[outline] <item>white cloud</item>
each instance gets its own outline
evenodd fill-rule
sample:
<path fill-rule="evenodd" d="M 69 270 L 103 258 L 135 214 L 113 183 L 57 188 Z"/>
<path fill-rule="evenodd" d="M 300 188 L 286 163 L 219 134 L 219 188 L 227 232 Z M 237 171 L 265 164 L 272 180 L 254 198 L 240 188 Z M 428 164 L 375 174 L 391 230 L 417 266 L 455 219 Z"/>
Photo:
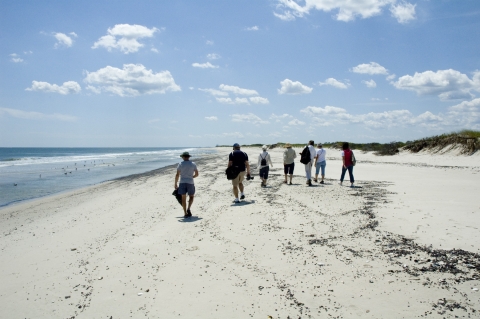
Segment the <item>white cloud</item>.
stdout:
<path fill-rule="evenodd" d="M 396 18 L 398 22 L 404 24 L 409 22 L 410 21 L 415 19 L 415 7 L 417 6 L 410 3 L 407 3 L 403 1 L 403 2 L 397 5 L 392 5 L 390 9 L 392 16 Z"/>
<path fill-rule="evenodd" d="M 252 27 L 248 27 L 244 30 L 251 31 L 258 31 L 259 29 L 259 27 L 258 26 L 254 26 Z"/>
<path fill-rule="evenodd" d="M 206 42 L 207 45 L 213 45 L 214 43 L 214 41 L 208 40 Z"/>
<path fill-rule="evenodd" d="M 261 118 L 256 115 L 252 113 L 247 113 L 249 114 L 234 114 L 231 116 L 233 122 L 246 122 L 254 124 L 267 124 L 270 122 L 262 120 Z"/>
<path fill-rule="evenodd" d="M 211 54 L 207 54 L 207 59 L 212 60 L 220 59 L 222 57 L 218 54 L 214 53 L 209 53 Z"/>
<path fill-rule="evenodd" d="M 437 95 L 442 100 L 465 99 L 469 99 L 473 97 L 472 91 L 480 91 L 480 71 L 474 72 L 472 79 L 456 70 L 449 69 L 447 70 L 440 70 L 436 72 L 430 71 L 426 71 L 422 73 L 415 73 L 413 76 L 407 75 L 400 77 L 397 81 L 392 83 L 397 89 L 411 90 L 420 95 Z"/>
<path fill-rule="evenodd" d="M 159 53 L 159 50 L 155 48 L 151 48 L 150 50 L 155 53 Z"/>
<path fill-rule="evenodd" d="M 295 119 L 291 120 L 289 123 L 288 121 L 288 125 L 292 126 L 305 125 L 306 123 L 297 119 Z"/>
<path fill-rule="evenodd" d="M 275 120 L 277 122 L 281 122 L 281 120 L 286 119 L 293 118 L 293 116 L 285 113 L 281 115 L 277 115 L 273 113 L 272 113 L 270 117 L 271 120 Z"/>
<path fill-rule="evenodd" d="M 306 94 L 311 93 L 313 89 L 309 87 L 304 85 L 298 81 L 292 81 L 288 79 L 286 79 L 280 82 L 281 86 L 281 88 L 277 90 L 279 94 Z"/>
<path fill-rule="evenodd" d="M 54 47 L 56 48 L 63 47 L 70 47 L 73 45 L 73 41 L 72 38 L 63 33 L 55 33 L 54 36 L 56 38 L 57 42 Z M 76 38 L 76 34 L 73 32 L 69 34 L 74 34 Z"/>
<path fill-rule="evenodd" d="M 73 81 L 69 81 L 65 82 L 60 86 L 56 84 L 52 84 L 45 82 L 36 81 L 32 81 L 32 85 L 31 87 L 26 89 L 28 91 L 39 91 L 51 93 L 58 93 L 64 95 L 76 93 L 78 93 L 82 90 L 80 86 L 77 82 Z"/>
<path fill-rule="evenodd" d="M 208 116 L 210 117 L 205 117 L 206 120 L 211 121 L 216 121 L 219 119 L 215 116 Z"/>
<path fill-rule="evenodd" d="M 396 77 L 396 75 L 395 74 L 391 74 L 392 75 L 388 75 L 386 78 L 387 81 L 391 81 L 395 79 Z"/>
<path fill-rule="evenodd" d="M 193 68 L 194 67 L 206 69 L 204 68 L 217 68 L 220 66 L 213 65 L 209 62 L 205 62 L 207 63 L 201 63 L 203 64 L 197 63 L 192 63 Z"/>
<path fill-rule="evenodd" d="M 18 54 L 14 53 L 9 55 L 12 57 L 11 58 L 11 61 L 15 63 L 19 63 L 25 61 L 21 58 L 20 58 Z"/>
<path fill-rule="evenodd" d="M 228 85 L 222 84 L 219 87 L 220 89 L 224 91 L 231 92 L 237 95 L 258 95 L 258 92 L 254 90 L 241 88 L 237 86 L 232 86 Z"/>
<path fill-rule="evenodd" d="M 113 28 L 109 28 L 106 35 L 101 37 L 92 47 L 92 49 L 103 47 L 110 51 L 113 49 L 118 49 L 122 52 L 126 54 L 136 52 L 145 45 L 141 43 L 137 40 L 144 38 L 148 38 L 153 37 L 155 32 L 161 31 L 155 27 L 150 29 L 144 26 L 138 25 L 120 24 L 116 24 Z"/>
<path fill-rule="evenodd" d="M 313 10 L 328 12 L 337 11 L 335 18 L 340 21 L 353 21 L 357 16 L 365 19 L 378 15 L 382 13 L 383 8 L 390 5 L 392 14 L 399 22 L 403 23 L 409 21 L 414 16 L 415 6 L 403 1 L 402 3 L 396 6 L 397 0 L 365 0 L 361 1 L 343 0 L 306 0 L 302 1 L 282 0 L 277 0 L 277 12 L 274 12 L 274 15 L 282 20 L 289 21 L 293 20 L 297 17 L 302 17 L 309 14 Z"/>
<path fill-rule="evenodd" d="M 388 75 L 388 70 L 379 64 L 375 62 L 371 62 L 368 64 L 361 64 L 351 69 L 351 71 L 355 73 L 366 74 L 374 75 L 377 74 Z"/>
<path fill-rule="evenodd" d="M 71 121 L 75 121 L 77 118 L 73 116 L 60 114 L 56 113 L 52 114 L 45 114 L 37 112 L 24 111 L 20 110 L 0 107 L 0 116 L 6 114 L 12 117 L 23 119 L 36 120 L 48 120 Z"/>
<path fill-rule="evenodd" d="M 324 81 L 326 82 L 319 82 L 319 85 L 322 86 L 327 85 L 335 87 L 341 89 L 347 89 L 350 84 L 348 83 L 344 83 L 333 78 L 329 78 Z"/>
<path fill-rule="evenodd" d="M 156 118 L 157 119 L 152 119 L 148 121 L 149 124 L 156 123 L 160 121 L 160 119 Z"/>
<path fill-rule="evenodd" d="M 259 97 L 250 97 L 249 99 L 252 103 L 257 104 L 269 104 L 269 100 L 267 98 Z"/>
<path fill-rule="evenodd" d="M 431 130 L 449 130 L 451 131 L 461 129 L 480 129 L 480 98 L 469 101 L 465 101 L 449 108 L 448 112 L 435 114 L 429 111 L 416 115 L 412 114 L 409 110 L 395 110 L 380 112 L 373 112 L 362 114 L 351 114 L 345 109 L 339 107 L 329 106 L 321 107 L 309 106 L 301 110 L 301 113 L 305 114 L 309 120 L 311 120 L 313 125 L 318 126 L 359 125 L 369 129 L 387 129 L 395 127 L 422 127 Z"/>
<path fill-rule="evenodd" d="M 89 84 L 104 92 L 108 92 L 122 96 L 135 96 L 147 94 L 163 94 L 169 91 L 181 91 L 181 88 L 175 83 L 174 79 L 169 71 L 163 71 L 155 73 L 147 69 L 141 64 L 124 64 L 122 69 L 109 66 L 98 70 L 94 72 L 86 72 L 87 74 L 84 81 Z"/>
<path fill-rule="evenodd" d="M 369 88 L 374 88 L 376 87 L 376 83 L 372 78 L 371 80 L 365 81 L 365 80 L 361 82 L 363 83 Z"/>
<path fill-rule="evenodd" d="M 228 94 L 227 92 L 214 89 L 203 89 L 199 88 L 198 90 L 211 94 L 213 96 L 228 96 Z"/>
<path fill-rule="evenodd" d="M 234 104 L 234 103 L 231 98 L 216 98 L 217 101 L 224 104 Z"/>
<path fill-rule="evenodd" d="M 247 98 L 242 98 L 236 97 L 235 100 L 235 104 L 245 104 L 249 105 L 249 103 Z"/>

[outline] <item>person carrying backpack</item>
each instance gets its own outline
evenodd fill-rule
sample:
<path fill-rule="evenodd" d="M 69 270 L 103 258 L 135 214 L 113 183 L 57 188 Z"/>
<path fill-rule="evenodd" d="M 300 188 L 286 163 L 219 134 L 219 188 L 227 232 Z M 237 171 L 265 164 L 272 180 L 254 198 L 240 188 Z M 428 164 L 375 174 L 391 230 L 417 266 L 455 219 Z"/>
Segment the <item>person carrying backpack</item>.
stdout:
<path fill-rule="evenodd" d="M 306 176 L 307 182 L 305 183 L 309 186 L 312 186 L 311 177 L 312 164 L 314 159 L 316 155 L 316 152 L 314 146 L 314 141 L 310 140 L 307 146 L 302 150 L 301 155 L 300 162 L 305 165 Z"/>
<path fill-rule="evenodd" d="M 261 186 L 262 187 L 266 187 L 267 179 L 268 179 L 269 167 L 269 163 L 273 168 L 273 165 L 270 156 L 266 151 L 268 147 L 264 144 L 262 148 L 263 152 L 259 154 L 258 160 L 259 174 L 262 181 Z"/>
<path fill-rule="evenodd" d="M 246 174 L 248 179 L 250 179 L 250 167 L 248 157 L 246 153 L 240 150 L 240 146 L 237 142 L 233 146 L 233 152 L 229 153 L 229 158 L 228 167 L 235 166 L 239 173 L 236 178 L 232 179 L 233 191 L 235 198 L 234 203 L 240 203 L 240 200 L 241 199 L 245 199 L 244 188 L 243 181 Z M 240 199 L 239 198 L 239 190 L 240 192 Z"/>

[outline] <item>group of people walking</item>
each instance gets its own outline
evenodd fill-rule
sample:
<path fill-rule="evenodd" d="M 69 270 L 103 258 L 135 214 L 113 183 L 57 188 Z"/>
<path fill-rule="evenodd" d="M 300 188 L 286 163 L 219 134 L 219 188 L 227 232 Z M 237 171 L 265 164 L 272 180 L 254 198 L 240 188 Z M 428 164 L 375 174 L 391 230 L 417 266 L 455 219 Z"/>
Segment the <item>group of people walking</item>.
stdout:
<path fill-rule="evenodd" d="M 184 160 L 177 166 L 177 173 L 175 177 L 175 188 L 182 197 L 182 205 L 184 212 L 184 217 L 188 218 L 192 216 L 191 212 L 195 191 L 193 179 L 199 175 L 197 167 L 195 163 L 190 161 L 190 155 L 187 151 L 180 156 Z M 312 168 L 315 167 L 315 177 L 313 181 L 324 185 L 326 162 L 326 151 L 320 142 L 315 149 L 313 140 L 310 140 L 308 144 L 301 152 L 301 163 L 305 165 L 306 181 L 307 185 L 312 186 Z M 246 178 L 248 180 L 252 179 L 248 155 L 242 151 L 239 143 L 234 143 L 232 152 L 229 155 L 227 170 L 235 167 L 237 175 L 232 179 L 233 193 L 235 198 L 233 203 L 240 203 L 240 199 L 245 199 L 243 180 Z M 293 176 L 297 154 L 290 143 L 286 143 L 283 154 L 284 176 L 284 183 L 292 185 Z M 342 171 L 340 179 L 340 185 L 343 185 L 343 181 L 347 170 L 350 178 L 351 187 L 354 187 L 353 167 L 355 164 L 355 157 L 349 147 L 349 143 L 345 142 L 342 146 Z M 261 187 L 266 187 L 269 174 L 269 168 L 274 166 L 273 165 L 270 155 L 267 151 L 268 147 L 264 144 L 257 160 L 257 166 L 259 170 L 259 176 L 261 180 Z M 188 206 L 186 199 L 187 193 L 189 197 Z M 321 180 L 318 179 L 320 174 Z"/>

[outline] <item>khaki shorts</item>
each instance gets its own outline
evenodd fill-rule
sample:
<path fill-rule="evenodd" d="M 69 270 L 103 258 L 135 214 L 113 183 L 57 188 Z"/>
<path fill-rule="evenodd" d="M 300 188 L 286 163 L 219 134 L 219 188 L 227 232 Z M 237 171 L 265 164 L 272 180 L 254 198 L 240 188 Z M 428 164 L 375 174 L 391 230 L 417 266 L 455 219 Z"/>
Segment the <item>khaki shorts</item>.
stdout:
<path fill-rule="evenodd" d="M 232 180 L 232 184 L 235 188 L 236 187 L 241 183 L 243 182 L 244 178 L 246 172 L 245 171 L 241 171 L 243 172 L 240 172 L 236 178 Z"/>

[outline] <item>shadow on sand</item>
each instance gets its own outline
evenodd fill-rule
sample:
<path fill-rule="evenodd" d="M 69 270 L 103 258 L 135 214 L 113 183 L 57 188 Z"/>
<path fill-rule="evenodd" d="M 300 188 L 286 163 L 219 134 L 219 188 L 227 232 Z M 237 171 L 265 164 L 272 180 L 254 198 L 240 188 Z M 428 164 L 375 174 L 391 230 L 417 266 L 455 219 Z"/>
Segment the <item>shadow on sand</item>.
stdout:
<path fill-rule="evenodd" d="M 255 200 L 248 201 L 244 200 L 242 201 L 241 201 L 238 203 L 232 203 L 231 206 L 244 206 L 252 204 L 256 203 L 255 202 Z"/>
<path fill-rule="evenodd" d="M 189 223 L 201 220 L 203 219 L 197 216 L 193 216 L 188 218 L 186 218 L 183 216 L 179 217 L 176 218 L 178 218 L 178 222 Z"/>

